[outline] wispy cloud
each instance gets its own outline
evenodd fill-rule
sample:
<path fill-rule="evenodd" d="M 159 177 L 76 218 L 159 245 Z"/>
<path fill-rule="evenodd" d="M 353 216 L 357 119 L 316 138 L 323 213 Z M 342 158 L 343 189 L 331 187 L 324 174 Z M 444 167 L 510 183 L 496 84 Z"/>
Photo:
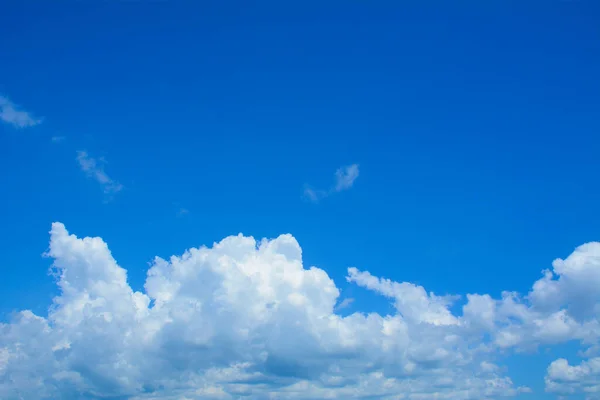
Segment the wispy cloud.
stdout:
<path fill-rule="evenodd" d="M 32 127 L 41 123 L 43 119 L 34 117 L 31 113 L 20 109 L 20 107 L 12 102 L 7 96 L 0 95 L 0 120 L 5 123 L 10 125 L 15 128 L 21 129 L 23 128 Z"/>
<path fill-rule="evenodd" d="M 336 180 L 335 191 L 338 192 L 349 189 L 352 187 L 359 174 L 359 168 L 358 164 L 354 164 L 342 167 L 337 170 L 335 174 Z"/>
<path fill-rule="evenodd" d="M 304 196 L 309 200 L 315 203 L 324 198 L 336 193 L 350 189 L 359 175 L 359 164 L 353 164 L 338 168 L 335 173 L 335 182 L 333 186 L 327 190 L 317 189 L 311 187 L 307 185 L 304 190 Z"/>
<path fill-rule="evenodd" d="M 51 141 L 55 143 L 60 143 L 67 139 L 66 138 L 65 136 L 52 136 L 51 139 Z"/>
<path fill-rule="evenodd" d="M 317 202 L 321 199 L 327 196 L 330 194 L 326 191 L 315 189 L 311 187 L 307 186 L 305 186 L 304 192 L 304 196 L 309 200 L 316 203 Z"/>
<path fill-rule="evenodd" d="M 180 217 L 182 217 L 188 214 L 189 214 L 189 210 L 185 208 L 181 207 L 177 212 L 177 216 Z"/>
<path fill-rule="evenodd" d="M 107 163 L 102 159 L 97 159 L 90 157 L 86 151 L 77 151 L 77 156 L 76 158 L 82 171 L 83 171 L 91 178 L 100 183 L 105 194 L 111 196 L 117 193 L 123 189 L 123 186 L 118 182 L 111 178 L 105 173 L 103 164 Z"/>
<path fill-rule="evenodd" d="M 341 301 L 338 305 L 335 306 L 335 311 L 339 311 L 348 307 L 351 306 L 354 301 L 354 298 L 345 298 L 345 299 Z"/>

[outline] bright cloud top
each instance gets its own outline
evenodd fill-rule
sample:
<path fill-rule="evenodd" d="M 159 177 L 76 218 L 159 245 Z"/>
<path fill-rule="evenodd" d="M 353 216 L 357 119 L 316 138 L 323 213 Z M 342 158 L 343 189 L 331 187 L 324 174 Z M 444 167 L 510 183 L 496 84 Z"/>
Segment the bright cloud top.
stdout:
<path fill-rule="evenodd" d="M 106 195 L 113 195 L 122 190 L 123 186 L 118 182 L 108 176 L 105 172 L 103 167 L 104 159 L 97 160 L 94 158 L 89 156 L 87 152 L 83 151 L 77 151 L 77 156 L 76 158 L 82 171 L 83 171 L 91 178 L 97 181 L 102 186 L 103 190 Z"/>
<path fill-rule="evenodd" d="M 26 111 L 22 110 L 8 98 L 6 96 L 0 95 L 0 120 L 7 124 L 19 129 L 22 128 L 32 127 L 41 123 L 42 119 L 34 117 L 32 114 Z"/>
<path fill-rule="evenodd" d="M 337 169 L 335 173 L 335 182 L 333 186 L 327 190 L 314 189 L 309 186 L 305 187 L 304 194 L 308 199 L 314 202 L 317 202 L 323 198 L 335 193 L 350 189 L 359 175 L 359 164 L 351 164 L 353 165 L 344 166 Z"/>
<path fill-rule="evenodd" d="M 143 293 L 134 291 L 127 282 L 127 272 L 114 260 L 106 243 L 99 237 L 79 238 L 69 233 L 61 223 L 52 224 L 48 254 L 53 260 L 52 271 L 60 291 L 45 318 L 23 310 L 8 324 L 0 325 L 0 399 L 80 398 L 121 396 L 137 399 L 253 399 L 378 398 L 391 399 L 492 399 L 530 391 L 524 387 L 516 387 L 495 360 L 497 352 L 578 340 L 592 358 L 575 367 L 560 358 L 547 367 L 546 389 L 557 393 L 598 392 L 600 372 L 598 358 L 592 357 L 598 343 L 600 296 L 600 243 L 586 243 L 564 260 L 555 261 L 553 271 L 547 271 L 526 297 L 507 291 L 497 300 L 488 295 L 469 294 L 459 316 L 449 310 L 457 296 L 439 296 L 411 283 L 386 280 L 350 267 L 347 280 L 392 300 L 396 311 L 391 315 L 353 313 L 344 317 L 334 313 L 341 292 L 323 269 L 303 266 L 301 247 L 291 234 L 260 241 L 240 235 L 228 237 L 210 247 L 193 248 L 167 260 L 156 257 L 148 271 Z"/>

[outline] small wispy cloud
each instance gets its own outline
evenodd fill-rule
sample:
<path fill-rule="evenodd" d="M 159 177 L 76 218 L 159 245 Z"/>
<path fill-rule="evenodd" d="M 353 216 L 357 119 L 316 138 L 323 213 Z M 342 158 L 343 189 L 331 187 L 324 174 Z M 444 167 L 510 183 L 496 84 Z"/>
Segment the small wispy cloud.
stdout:
<path fill-rule="evenodd" d="M 308 186 L 305 186 L 304 192 L 304 196 L 309 200 L 313 202 L 317 202 L 328 195 L 328 192 L 326 191 L 314 189 Z"/>
<path fill-rule="evenodd" d="M 359 164 L 353 164 L 338 168 L 335 173 L 335 183 L 331 188 L 327 190 L 315 189 L 309 186 L 305 186 L 304 195 L 307 199 L 315 203 L 324 198 L 336 193 L 350 189 L 359 175 Z"/>
<path fill-rule="evenodd" d="M 107 163 L 102 159 L 97 159 L 90 157 L 86 151 L 77 151 L 77 156 L 76 158 L 82 171 L 83 171 L 91 178 L 97 181 L 102 187 L 105 194 L 111 196 L 117 193 L 123 189 L 123 186 L 118 182 L 111 178 L 105 173 L 103 164 Z"/>
<path fill-rule="evenodd" d="M 62 142 L 67 139 L 66 138 L 65 136 L 53 136 L 52 135 L 51 140 L 53 143 L 58 143 Z"/>
<path fill-rule="evenodd" d="M 175 211 L 175 215 L 179 218 L 183 217 L 189 214 L 190 210 L 184 206 L 184 205 L 179 202 L 176 201 L 172 203 L 172 207 L 173 206 Z"/>
<path fill-rule="evenodd" d="M 335 191 L 338 192 L 349 189 L 353 186 L 354 182 L 359 175 L 359 169 L 358 164 L 353 164 L 351 165 L 342 167 L 337 170 L 335 174 L 336 180 Z"/>
<path fill-rule="evenodd" d="M 354 298 L 345 298 L 345 299 L 335 306 L 335 311 L 339 311 L 348 307 L 351 306 L 354 301 Z"/>
<path fill-rule="evenodd" d="M 43 119 L 34 117 L 31 113 L 23 110 L 6 96 L 0 95 L 0 120 L 5 123 L 15 128 L 20 129 L 30 127 L 32 127 L 41 123 Z"/>

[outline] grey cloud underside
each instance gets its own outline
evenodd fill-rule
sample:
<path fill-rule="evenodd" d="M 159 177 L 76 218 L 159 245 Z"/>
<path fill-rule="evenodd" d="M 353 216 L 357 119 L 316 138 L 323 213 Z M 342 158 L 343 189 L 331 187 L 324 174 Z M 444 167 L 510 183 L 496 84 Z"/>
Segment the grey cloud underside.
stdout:
<path fill-rule="evenodd" d="M 354 268 L 348 269 L 348 281 L 391 299 L 397 312 L 392 315 L 354 313 L 343 318 L 334 312 L 341 293 L 323 269 L 303 267 L 301 247 L 291 235 L 259 241 L 241 235 L 228 237 L 208 248 L 188 249 L 183 255 L 165 260 L 156 257 L 149 269 L 143 292 L 134 292 L 127 282 L 127 272 L 116 263 L 102 238 L 79 238 L 68 233 L 61 223 L 53 223 L 48 254 L 53 260 L 53 269 L 60 291 L 45 318 L 24 310 L 10 322 L 0 326 L 0 399 L 100 398 L 163 399 L 260 399 L 371 398 L 394 399 L 494 399 L 530 390 L 515 386 L 505 370 L 494 364 L 498 351 L 511 351 L 578 340 L 590 359 L 574 367 L 561 358 L 550 365 L 546 374 L 546 389 L 562 394 L 597 390 L 600 370 L 596 352 L 600 330 L 598 323 L 600 296 L 600 243 L 584 244 L 565 260 L 557 260 L 525 297 L 508 291 L 497 300 L 488 295 L 469 294 L 459 316 L 449 310 L 456 296 L 438 296 L 415 284 L 386 280 Z"/>

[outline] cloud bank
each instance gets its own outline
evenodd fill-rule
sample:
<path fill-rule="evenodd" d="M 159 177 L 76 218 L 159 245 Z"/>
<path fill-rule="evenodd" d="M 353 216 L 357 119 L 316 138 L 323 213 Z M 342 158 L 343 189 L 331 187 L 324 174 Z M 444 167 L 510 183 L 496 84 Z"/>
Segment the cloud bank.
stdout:
<path fill-rule="evenodd" d="M 79 238 L 69 233 L 62 223 L 53 223 L 50 233 L 50 244 L 46 256 L 53 260 L 51 270 L 60 291 L 45 317 L 26 310 L 17 314 L 12 321 L 0 325 L 0 399 L 102 398 L 161 399 L 374 399 L 498 399 L 531 390 L 514 385 L 506 370 L 495 364 L 497 353 L 578 340 L 591 358 L 573 367 L 561 358 L 549 365 L 545 379 L 547 391 L 564 394 L 586 391 L 590 396 L 599 394 L 599 358 L 593 356 L 600 336 L 600 243 L 585 243 L 564 260 L 556 260 L 525 296 L 505 291 L 499 299 L 485 294 L 468 294 L 461 311 L 453 314 L 451 306 L 459 296 L 439 296 L 409 282 L 395 282 L 349 267 L 347 281 L 390 299 L 396 311 L 391 315 L 355 313 L 343 317 L 334 312 L 341 292 L 323 269 L 303 266 L 300 244 L 289 234 L 270 240 L 231 235 L 210 247 L 192 248 L 167 260 L 156 257 L 148 270 L 143 292 L 134 291 L 127 282 L 127 271 L 120 267 L 101 237 Z"/>
<path fill-rule="evenodd" d="M 6 96 L 0 95 L 0 120 L 5 123 L 17 129 L 32 127 L 41 123 L 42 119 L 34 117 L 32 114 L 26 111 L 22 110 L 8 98 Z"/>
<path fill-rule="evenodd" d="M 315 189 L 309 186 L 305 186 L 304 194 L 306 198 L 313 202 L 317 202 L 322 199 L 336 193 L 350 189 L 359 175 L 359 164 L 351 164 L 353 165 L 344 166 L 337 169 L 335 173 L 335 182 L 333 186 L 327 190 Z"/>

